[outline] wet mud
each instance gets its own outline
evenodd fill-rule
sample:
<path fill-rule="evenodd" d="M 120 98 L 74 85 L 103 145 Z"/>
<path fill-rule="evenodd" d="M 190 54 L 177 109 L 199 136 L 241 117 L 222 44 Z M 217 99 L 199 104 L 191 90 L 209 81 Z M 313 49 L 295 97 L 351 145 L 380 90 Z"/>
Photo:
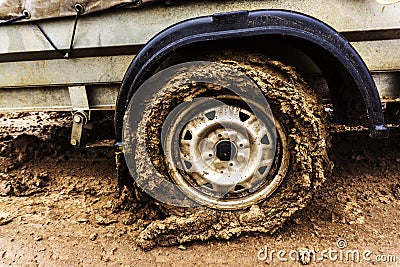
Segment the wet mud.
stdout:
<path fill-rule="evenodd" d="M 160 90 L 144 102 L 151 103 L 144 109 L 141 121 L 132 127 L 131 137 L 135 137 L 137 141 L 130 151 L 135 151 L 134 166 L 136 170 L 135 177 L 140 184 L 155 190 L 173 194 L 173 190 L 168 191 L 168 175 L 164 162 L 160 138 L 164 120 L 176 104 L 206 95 L 218 94 L 225 88 L 235 85 L 239 88 L 246 88 L 242 79 L 234 79 L 231 84 L 221 81 L 219 85 L 191 82 L 200 79 L 206 79 L 211 76 L 222 77 L 232 75 L 232 69 L 244 73 L 254 81 L 268 100 L 274 115 L 281 123 L 287 132 L 289 149 L 291 154 L 290 171 L 284 182 L 275 194 L 262 203 L 241 211 L 226 211 L 222 212 L 202 207 L 196 208 L 178 208 L 159 203 L 162 210 L 167 215 L 167 219 L 154 221 L 138 236 L 138 244 L 146 250 L 158 245 L 172 245 L 198 240 L 207 240 L 211 238 L 226 239 L 251 232 L 274 233 L 291 217 L 306 206 L 312 195 L 321 185 L 329 174 L 333 165 L 328 158 L 329 138 L 326 130 L 327 122 L 318 98 L 292 68 L 259 55 L 229 54 L 211 56 L 208 60 L 222 63 L 221 67 L 206 67 L 183 68 Z M 183 195 L 181 202 L 191 203 Z M 250 96 L 254 92 L 243 92 Z"/>
<path fill-rule="evenodd" d="M 0 176 L 1 183 L 0 210 L 0 261 L 1 265 L 24 266 L 102 266 L 106 265 L 155 266 L 175 265 L 184 266 L 197 264 L 241 266 L 252 266 L 265 263 L 257 258 L 257 252 L 266 245 L 271 249 L 315 249 L 319 251 L 336 246 L 337 239 L 346 239 L 350 249 L 369 249 L 376 254 L 392 254 L 400 257 L 399 215 L 400 205 L 400 148 L 399 135 L 394 132 L 388 140 L 371 140 L 366 132 L 333 134 L 330 158 L 335 164 L 332 174 L 314 194 L 305 208 L 295 213 L 272 235 L 255 232 L 257 226 L 266 227 L 262 212 L 255 206 L 245 213 L 238 213 L 235 218 L 207 209 L 200 209 L 194 214 L 183 216 L 173 215 L 166 217 L 149 202 L 137 201 L 131 190 L 119 187 L 115 171 L 114 153 L 112 149 L 76 149 L 66 146 L 57 146 L 58 142 L 66 143 L 68 135 L 52 135 L 39 124 L 32 124 L 36 116 L 48 116 L 44 114 L 24 113 L 11 120 L 4 116 L 1 124 L 2 134 L 0 143 L 2 147 L 21 146 L 19 152 L 1 153 Z M 49 122 L 55 132 L 70 131 L 62 116 Z M 30 149 L 24 149 L 26 142 L 33 146 L 37 152 L 32 158 Z M 18 125 L 25 125 L 35 128 L 31 133 L 23 129 Z M 185 242 L 183 246 L 152 247 L 156 245 L 170 245 Z M 291 262 L 290 266 L 303 266 L 302 261 Z M 332 266 L 342 266 L 342 262 L 325 262 Z M 141 247 L 148 248 L 153 247 L 152 251 L 144 252 Z M 385 263 L 390 267 L 396 264 Z M 272 265 L 280 264 L 275 260 Z M 359 266 L 370 266 L 365 263 Z"/>

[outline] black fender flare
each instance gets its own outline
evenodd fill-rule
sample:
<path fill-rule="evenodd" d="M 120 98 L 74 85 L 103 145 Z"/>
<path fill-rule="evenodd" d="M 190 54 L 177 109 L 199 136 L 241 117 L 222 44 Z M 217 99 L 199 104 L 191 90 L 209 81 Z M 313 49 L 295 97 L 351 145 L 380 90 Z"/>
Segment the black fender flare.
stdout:
<path fill-rule="evenodd" d="M 385 125 L 380 99 L 376 86 L 367 67 L 357 52 L 343 36 L 326 24 L 310 16 L 296 12 L 284 10 L 259 10 L 255 11 L 241 11 L 226 13 L 222 13 L 187 20 L 174 25 L 166 29 L 151 39 L 139 52 L 131 63 L 124 77 L 117 99 L 115 117 L 116 142 L 122 142 L 123 117 L 130 100 L 135 92 L 146 79 L 146 75 L 159 64 L 165 56 L 184 46 L 200 42 L 210 42 L 225 39 L 263 35 L 267 36 L 278 35 L 286 37 L 292 37 L 311 44 L 317 49 L 328 55 L 349 75 L 359 91 L 361 95 L 367 110 L 371 137 L 386 137 L 388 131 Z"/>

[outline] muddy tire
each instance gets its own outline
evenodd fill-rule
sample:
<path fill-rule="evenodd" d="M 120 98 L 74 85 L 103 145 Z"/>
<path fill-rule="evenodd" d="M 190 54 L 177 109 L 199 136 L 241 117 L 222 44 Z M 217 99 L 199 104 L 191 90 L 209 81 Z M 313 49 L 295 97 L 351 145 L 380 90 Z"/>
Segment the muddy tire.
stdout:
<path fill-rule="evenodd" d="M 247 232 L 274 232 L 297 211 L 305 207 L 314 192 L 324 181 L 332 166 L 327 155 L 328 144 L 327 123 L 322 106 L 318 98 L 293 68 L 259 55 L 249 55 L 229 52 L 216 56 L 209 56 L 207 60 L 221 63 L 219 70 L 206 67 L 182 67 L 174 77 L 153 94 L 147 95 L 141 112 L 125 126 L 124 140 L 132 140 L 124 150 L 127 164 L 139 187 L 146 188 L 173 198 L 179 205 L 158 201 L 156 196 L 155 202 L 166 215 L 166 220 L 152 222 L 139 236 L 138 243 L 146 249 L 157 244 L 168 245 L 213 237 L 226 239 Z M 252 80 L 268 102 L 273 118 L 254 100 L 256 93 L 244 90 L 240 97 L 225 90 L 229 86 L 245 87 L 246 80 L 238 79 L 236 85 L 228 84 L 219 85 L 193 82 L 193 77 L 207 78 L 212 72 L 226 77 L 233 68 Z M 238 172 L 234 167 L 241 164 L 246 172 L 228 186 L 215 176 L 218 171 L 225 172 L 227 178 Z M 224 103 L 224 108 L 210 101 L 201 101 L 204 97 Z M 253 115 L 260 121 L 255 126 L 245 121 L 253 121 Z M 211 140 L 211 144 L 202 144 L 200 138 Z M 245 152 L 242 147 L 245 142 L 251 143 Z M 200 160 L 204 155 L 209 155 L 210 159 Z M 244 129 L 251 133 L 247 135 L 241 134 Z M 273 131 L 266 129 L 274 123 Z M 214 119 L 218 121 L 209 126 Z M 233 130 L 235 138 L 230 137 Z M 203 166 L 197 169 L 192 166 Z"/>

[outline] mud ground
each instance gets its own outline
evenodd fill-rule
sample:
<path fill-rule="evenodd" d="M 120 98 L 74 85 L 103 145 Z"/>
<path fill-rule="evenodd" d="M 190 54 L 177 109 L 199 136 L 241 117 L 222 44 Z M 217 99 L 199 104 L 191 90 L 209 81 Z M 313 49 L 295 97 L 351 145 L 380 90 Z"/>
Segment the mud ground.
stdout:
<path fill-rule="evenodd" d="M 337 134 L 333 136 L 330 156 L 335 164 L 332 177 L 328 178 L 318 194 L 314 196 L 310 205 L 285 224 L 283 228 L 272 236 L 261 234 L 248 235 L 226 241 L 213 240 L 170 247 L 158 247 L 146 252 L 137 247 L 136 241 L 141 232 L 152 221 L 159 218 L 158 212 L 142 203 L 127 202 L 126 192 L 120 192 L 116 175 L 113 151 L 109 148 L 73 149 L 68 144 L 70 114 L 38 113 L 25 113 L 0 116 L 0 266 L 190 266 L 194 265 L 231 266 L 281 265 L 298 266 L 305 264 L 320 266 L 342 266 L 344 261 L 348 266 L 400 266 L 400 135 L 395 133 L 387 140 L 370 141 L 366 132 Z M 320 261 L 297 258 L 294 252 L 291 260 L 288 255 L 292 251 L 300 251 L 313 250 Z M 97 136 L 104 132 L 104 127 L 112 129 L 112 124 L 103 121 L 101 125 L 94 125 L 93 131 L 100 129 Z M 358 250 L 361 260 L 346 258 L 339 255 Z M 280 260 L 277 254 L 280 249 L 287 253 Z M 338 239 L 340 246 L 347 242 L 347 247 L 338 248 Z M 324 250 L 332 251 L 332 255 L 323 254 Z M 371 252 L 363 259 L 364 251 Z"/>

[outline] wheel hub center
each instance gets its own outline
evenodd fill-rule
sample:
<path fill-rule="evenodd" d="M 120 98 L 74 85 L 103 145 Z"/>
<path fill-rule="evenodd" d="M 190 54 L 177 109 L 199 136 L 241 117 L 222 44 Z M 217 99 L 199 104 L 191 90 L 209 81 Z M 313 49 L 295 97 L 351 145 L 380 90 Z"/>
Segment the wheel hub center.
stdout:
<path fill-rule="evenodd" d="M 236 155 L 236 147 L 234 143 L 227 140 L 222 140 L 224 141 L 220 141 L 216 146 L 216 155 L 219 160 L 224 161 L 229 161 L 233 159 Z"/>

